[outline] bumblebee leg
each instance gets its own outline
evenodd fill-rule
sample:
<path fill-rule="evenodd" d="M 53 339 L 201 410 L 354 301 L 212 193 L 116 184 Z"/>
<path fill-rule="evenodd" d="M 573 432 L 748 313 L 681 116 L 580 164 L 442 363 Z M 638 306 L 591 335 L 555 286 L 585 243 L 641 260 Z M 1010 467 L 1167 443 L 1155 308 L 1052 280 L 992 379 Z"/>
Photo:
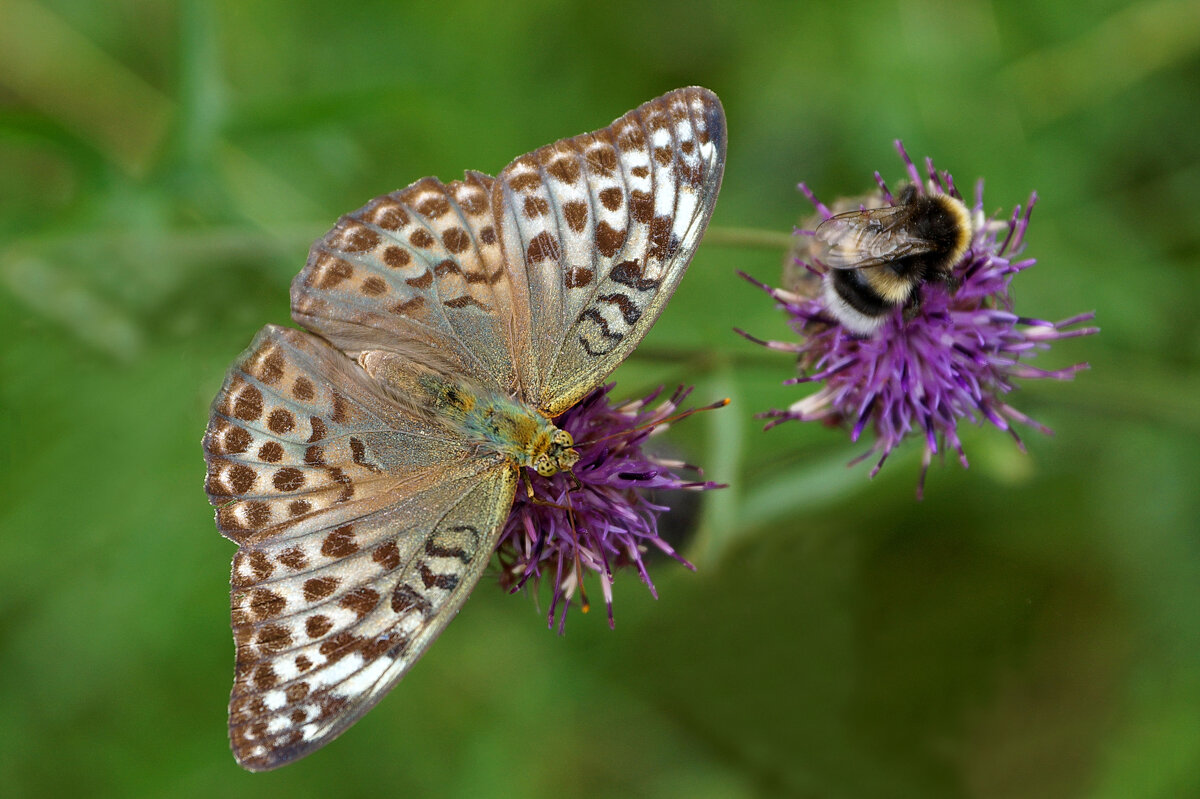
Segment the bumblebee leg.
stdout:
<path fill-rule="evenodd" d="M 921 307 L 921 287 L 917 286 L 915 290 L 910 294 L 904 305 L 903 318 L 906 323 L 911 321 L 919 314 Z"/>

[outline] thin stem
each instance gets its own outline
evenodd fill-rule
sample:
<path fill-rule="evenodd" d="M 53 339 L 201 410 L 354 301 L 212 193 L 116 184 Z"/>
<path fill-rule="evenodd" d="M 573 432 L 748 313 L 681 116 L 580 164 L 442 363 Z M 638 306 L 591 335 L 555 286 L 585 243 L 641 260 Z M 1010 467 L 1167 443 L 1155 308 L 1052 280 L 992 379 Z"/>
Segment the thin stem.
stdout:
<path fill-rule="evenodd" d="M 786 250 L 792 246 L 794 241 L 792 233 L 774 230 L 751 228 L 725 227 L 710 227 L 705 233 L 704 242 L 710 246 Z"/>

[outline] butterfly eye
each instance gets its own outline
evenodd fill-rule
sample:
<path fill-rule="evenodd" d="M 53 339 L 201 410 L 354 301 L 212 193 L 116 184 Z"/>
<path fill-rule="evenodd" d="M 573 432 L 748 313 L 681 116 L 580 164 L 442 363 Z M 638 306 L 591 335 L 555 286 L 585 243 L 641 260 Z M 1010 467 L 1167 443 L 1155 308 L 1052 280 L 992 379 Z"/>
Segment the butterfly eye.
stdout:
<path fill-rule="evenodd" d="M 534 459 L 533 466 L 535 470 L 540 475 L 544 477 L 551 477 L 558 471 L 550 457 L 546 454 L 541 454 Z"/>
<path fill-rule="evenodd" d="M 553 443 L 557 444 L 564 448 L 570 448 L 575 444 L 572 436 L 564 430 L 558 429 L 553 436 Z"/>

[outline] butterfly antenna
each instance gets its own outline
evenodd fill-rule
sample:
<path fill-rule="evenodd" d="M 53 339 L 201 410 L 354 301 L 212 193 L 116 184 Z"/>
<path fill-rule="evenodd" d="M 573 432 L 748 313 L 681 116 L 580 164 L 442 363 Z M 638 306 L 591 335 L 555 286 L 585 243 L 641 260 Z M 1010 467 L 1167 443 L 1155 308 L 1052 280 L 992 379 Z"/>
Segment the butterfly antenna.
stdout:
<path fill-rule="evenodd" d="M 587 446 L 623 436 L 631 435 L 641 431 L 671 424 L 699 412 L 713 410 L 727 406 L 730 402 L 730 398 L 725 398 L 709 405 L 685 410 L 672 415 L 660 420 L 651 420 L 641 425 L 606 436 L 582 442 L 575 442 L 574 447 Z"/>

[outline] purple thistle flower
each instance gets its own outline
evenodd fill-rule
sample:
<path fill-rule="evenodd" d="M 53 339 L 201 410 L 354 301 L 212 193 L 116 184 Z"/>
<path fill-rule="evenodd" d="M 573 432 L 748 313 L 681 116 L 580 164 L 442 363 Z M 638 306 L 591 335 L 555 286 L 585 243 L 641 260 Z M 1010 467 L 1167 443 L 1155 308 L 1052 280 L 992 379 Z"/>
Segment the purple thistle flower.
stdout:
<path fill-rule="evenodd" d="M 1045 433 L 1052 432 L 1004 401 L 1016 378 L 1071 379 L 1086 363 L 1048 372 L 1023 362 L 1058 339 L 1094 334 L 1099 328 L 1077 326 L 1095 317 L 1093 313 L 1080 314 L 1056 323 L 1014 314 L 1009 288 L 1013 277 L 1036 263 L 1034 259 L 1015 260 L 1022 250 L 1036 194 L 1032 194 L 1023 214 L 1019 205 L 1007 219 L 983 217 L 983 180 L 978 181 L 971 210 L 973 234 L 967 252 L 952 269 L 959 286 L 952 291 L 943 283 L 928 282 L 918 287 L 922 300 L 915 314 L 896 307 L 874 334 L 864 338 L 845 329 L 829 311 L 822 290 L 823 271 L 812 256 L 812 230 L 796 230 L 802 238 L 793 269 L 784 268 L 786 289 L 775 289 L 742 275 L 771 295 L 789 318 L 789 324 L 801 338 L 799 342 L 762 341 L 740 331 L 745 337 L 771 348 L 797 354 L 799 376 L 784 384 L 822 382 L 822 387 L 786 408 L 765 413 L 769 428 L 786 421 L 818 421 L 848 428 L 854 442 L 868 426 L 875 432 L 873 446 L 853 463 L 878 454 L 872 478 L 901 441 L 912 435 L 923 438 L 924 452 L 917 493 L 920 498 L 931 456 L 953 448 L 964 468 L 968 465 L 956 427 L 964 419 L 978 425 L 987 422 L 1011 434 L 1023 451 L 1023 444 L 1010 423 L 1019 421 Z M 962 200 L 949 173 L 936 171 L 931 159 L 926 159 L 926 183 L 899 141 L 895 144 L 918 193 L 945 193 Z M 798 186 L 819 212 L 818 223 L 841 211 L 895 204 L 894 197 L 876 171 L 877 193 L 829 208 L 820 202 L 803 182 Z"/>
<path fill-rule="evenodd" d="M 533 489 L 533 498 L 522 483 L 497 548 L 501 567 L 500 584 L 513 593 L 531 583 L 535 592 L 544 579 L 553 585 L 547 623 L 562 632 L 573 595 L 578 591 L 585 611 L 589 608 L 581 584 L 584 570 L 598 573 L 610 627 L 614 624 L 612 601 L 612 574 L 620 567 L 635 567 L 653 596 L 658 597 L 642 557 L 652 546 L 694 571 L 694 567 L 657 534 L 658 515 L 669 508 L 649 501 L 645 492 L 678 489 L 705 490 L 724 486 L 711 482 L 684 481 L 674 471 L 684 468 L 699 472 L 698 468 L 653 456 L 641 447 L 649 437 L 666 429 L 672 416 L 692 389 L 680 387 L 668 398 L 650 407 L 661 394 L 661 388 L 641 399 L 611 406 L 608 397 L 614 383 L 595 390 L 553 422 L 573 436 L 580 458 L 571 472 L 562 472 L 546 478 L 527 468 L 523 477 Z"/>

